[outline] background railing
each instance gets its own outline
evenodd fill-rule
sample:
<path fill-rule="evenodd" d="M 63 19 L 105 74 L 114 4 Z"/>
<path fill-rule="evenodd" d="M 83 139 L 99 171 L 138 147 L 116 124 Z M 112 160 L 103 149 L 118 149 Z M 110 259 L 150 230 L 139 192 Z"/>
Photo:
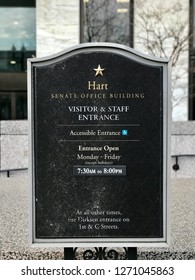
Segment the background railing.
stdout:
<path fill-rule="evenodd" d="M 6 172 L 7 173 L 7 177 L 10 177 L 10 172 L 20 171 L 27 170 L 29 169 L 27 168 L 18 168 L 16 169 L 8 169 L 0 170 L 0 173 Z"/>

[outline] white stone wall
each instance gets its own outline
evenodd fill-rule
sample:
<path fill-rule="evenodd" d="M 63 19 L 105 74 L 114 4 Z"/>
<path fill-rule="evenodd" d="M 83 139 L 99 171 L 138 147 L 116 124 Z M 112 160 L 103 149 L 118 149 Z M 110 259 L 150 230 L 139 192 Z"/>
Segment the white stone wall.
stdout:
<path fill-rule="evenodd" d="M 181 178 L 194 178 L 195 176 L 195 123 L 194 121 L 192 122 L 174 122 L 172 126 L 171 148 L 172 162 L 172 167 L 177 161 L 179 168 L 176 172 L 172 168 L 172 177 Z"/>
<path fill-rule="evenodd" d="M 15 169 L 27 168 L 28 166 L 28 126 L 27 121 L 0 121 L 0 170 Z"/>
<path fill-rule="evenodd" d="M 37 13 L 36 17 L 37 41 L 37 57 L 42 57 L 54 54 L 65 49 L 66 48 L 79 43 L 79 0 L 36 0 L 36 7 Z"/>

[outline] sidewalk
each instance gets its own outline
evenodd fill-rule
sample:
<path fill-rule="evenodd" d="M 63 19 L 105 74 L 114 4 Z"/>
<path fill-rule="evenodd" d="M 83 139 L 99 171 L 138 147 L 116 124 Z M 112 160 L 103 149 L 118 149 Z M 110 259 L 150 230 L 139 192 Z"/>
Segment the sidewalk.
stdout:
<path fill-rule="evenodd" d="M 12 177 L 8 178 L 4 177 L 0 177 L 0 211 L 1 215 L 0 224 L 0 234 L 1 256 L 2 259 L 63 259 L 63 248 L 50 248 L 44 249 L 40 248 L 34 249 L 30 248 L 28 242 L 28 176 L 23 174 L 21 177 Z M 138 248 L 138 259 L 195 259 L 194 253 L 195 249 L 195 179 L 173 179 L 171 187 L 172 202 L 171 205 L 171 244 L 170 248 Z"/>

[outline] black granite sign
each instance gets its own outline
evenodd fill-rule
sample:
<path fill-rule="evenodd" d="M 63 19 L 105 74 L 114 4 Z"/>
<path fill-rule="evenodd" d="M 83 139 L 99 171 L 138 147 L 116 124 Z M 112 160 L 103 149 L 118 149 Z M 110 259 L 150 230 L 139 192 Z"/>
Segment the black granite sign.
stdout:
<path fill-rule="evenodd" d="M 168 96 L 168 62 L 148 58 L 120 45 L 108 44 L 84 44 L 47 59 L 29 59 L 29 116 L 31 128 L 31 164 L 32 186 L 32 243 L 45 242 L 78 243 L 105 243 L 130 244 L 134 242 L 142 244 L 155 242 L 165 244 L 167 240 L 167 164 Z"/>

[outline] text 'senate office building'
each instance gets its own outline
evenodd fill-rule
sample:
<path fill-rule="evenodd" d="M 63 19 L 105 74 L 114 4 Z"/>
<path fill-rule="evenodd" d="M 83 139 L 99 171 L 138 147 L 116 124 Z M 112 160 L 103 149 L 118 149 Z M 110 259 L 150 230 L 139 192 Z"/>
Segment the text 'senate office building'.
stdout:
<path fill-rule="evenodd" d="M 28 168 L 28 138 L 27 109 L 27 58 L 48 56 L 78 44 L 88 42 L 108 42 L 126 45 L 151 56 L 170 58 L 172 62 L 172 135 L 171 141 L 172 167 L 172 177 L 194 177 L 195 163 L 195 117 L 195 66 L 195 0 L 181 1 L 171 1 L 116 0 L 109 1 L 105 0 L 56 0 L 52 1 L 44 0 L 37 1 L 33 0 L 26 1 L 22 0 L 0 0 L 0 7 L 0 91 L 0 170 L 7 170 Z"/>

